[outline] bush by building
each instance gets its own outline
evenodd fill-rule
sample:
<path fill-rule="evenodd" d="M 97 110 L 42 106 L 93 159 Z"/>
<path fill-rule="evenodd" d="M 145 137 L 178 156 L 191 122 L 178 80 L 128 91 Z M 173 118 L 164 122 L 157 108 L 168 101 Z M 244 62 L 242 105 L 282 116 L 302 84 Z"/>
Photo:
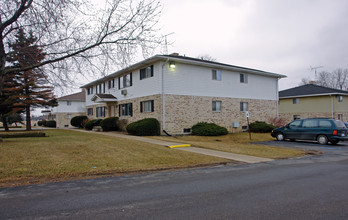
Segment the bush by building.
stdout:
<path fill-rule="evenodd" d="M 160 135 L 160 124 L 158 120 L 154 118 L 147 118 L 129 124 L 126 128 L 127 132 L 130 134 L 140 136 L 155 136 Z"/>
<path fill-rule="evenodd" d="M 118 129 L 118 124 L 117 126 L 118 118 L 119 117 L 108 117 L 110 118 L 106 118 L 100 122 L 100 126 L 102 127 L 103 131 L 117 131 Z"/>
<path fill-rule="evenodd" d="M 76 116 L 72 118 L 70 122 L 71 125 L 75 127 L 82 128 L 84 128 L 84 125 L 87 120 L 88 120 L 87 116 Z"/>
<path fill-rule="evenodd" d="M 195 124 L 192 128 L 192 134 L 200 136 L 215 136 L 224 135 L 228 134 L 228 130 L 225 128 L 215 124 L 213 123 L 202 122 Z"/>
<path fill-rule="evenodd" d="M 88 121 L 85 125 L 85 129 L 88 130 L 92 130 L 94 126 L 100 126 L 100 121 L 101 123 L 102 119 L 95 119 Z"/>
<path fill-rule="evenodd" d="M 52 120 L 48 120 L 47 122 L 46 120 L 45 126 L 48 127 L 56 128 L 56 121 Z"/>
<path fill-rule="evenodd" d="M 275 130 L 275 126 L 271 125 L 272 124 L 268 124 L 265 122 L 257 121 L 250 124 L 250 130 L 251 132 L 260 133 L 268 133 L 272 131 L 274 128 Z"/>

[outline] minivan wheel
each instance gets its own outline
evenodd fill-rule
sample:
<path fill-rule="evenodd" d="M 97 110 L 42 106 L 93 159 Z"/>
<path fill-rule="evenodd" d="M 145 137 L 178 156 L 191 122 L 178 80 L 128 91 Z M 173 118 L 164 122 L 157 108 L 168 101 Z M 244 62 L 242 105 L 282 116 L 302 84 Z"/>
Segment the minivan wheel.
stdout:
<path fill-rule="evenodd" d="M 319 144 L 326 145 L 328 142 L 328 138 L 324 135 L 319 135 L 317 138 L 317 142 L 318 140 Z"/>
<path fill-rule="evenodd" d="M 283 141 L 284 140 L 284 136 L 283 133 L 277 133 L 276 138 L 278 141 Z"/>

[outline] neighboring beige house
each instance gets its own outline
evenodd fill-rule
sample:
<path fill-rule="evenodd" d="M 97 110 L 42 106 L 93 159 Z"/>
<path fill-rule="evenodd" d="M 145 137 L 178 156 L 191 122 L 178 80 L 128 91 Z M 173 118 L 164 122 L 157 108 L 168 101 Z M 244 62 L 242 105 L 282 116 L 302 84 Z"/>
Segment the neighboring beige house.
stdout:
<path fill-rule="evenodd" d="M 277 116 L 278 94 L 278 80 L 286 76 L 278 74 L 216 62 L 207 61 L 175 54 L 169 55 L 156 55 L 105 77 L 82 86 L 86 92 L 86 114 L 91 119 L 118 116 L 123 125 L 145 118 L 157 118 L 161 125 L 161 129 L 171 134 L 181 134 L 190 133 L 193 125 L 199 122 L 211 122 L 226 127 L 231 133 L 240 131 L 247 126 L 246 112 L 249 113 L 251 121 L 261 120 L 266 121 Z"/>
<path fill-rule="evenodd" d="M 85 91 L 81 91 L 83 92 L 76 93 L 58 98 L 57 100 L 58 102 L 58 106 L 53 108 L 50 110 L 43 110 L 42 113 L 44 113 L 46 121 L 47 120 L 55 120 L 57 123 L 57 128 L 63 128 L 72 127 L 70 123 L 71 118 L 75 116 L 82 115 L 86 115 L 85 100 L 86 96 Z"/>
<path fill-rule="evenodd" d="M 334 89 L 311 84 L 301 86 L 285 90 L 279 92 L 279 116 L 289 121 L 291 121 L 299 118 L 322 117 L 333 118 L 338 119 L 344 121 L 348 121 L 348 91 Z"/>

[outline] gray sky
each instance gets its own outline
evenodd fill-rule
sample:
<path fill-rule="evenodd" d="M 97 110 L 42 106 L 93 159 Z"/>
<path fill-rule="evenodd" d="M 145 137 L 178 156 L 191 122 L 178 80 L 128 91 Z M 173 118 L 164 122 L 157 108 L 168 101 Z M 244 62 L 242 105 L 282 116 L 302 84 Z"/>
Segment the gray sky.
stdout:
<path fill-rule="evenodd" d="M 162 0 L 163 12 L 160 21 L 161 33 L 166 34 L 173 32 L 167 39 L 174 43 L 168 47 L 169 53 L 176 52 L 187 56 L 196 57 L 201 54 L 209 54 L 220 62 L 288 75 L 288 78 L 280 80 L 280 90 L 298 86 L 302 78 L 307 77 L 314 78 L 314 70 L 310 71 L 310 67 L 324 66 L 316 71 L 331 71 L 337 68 L 348 68 L 348 0 L 213 0 Z"/>

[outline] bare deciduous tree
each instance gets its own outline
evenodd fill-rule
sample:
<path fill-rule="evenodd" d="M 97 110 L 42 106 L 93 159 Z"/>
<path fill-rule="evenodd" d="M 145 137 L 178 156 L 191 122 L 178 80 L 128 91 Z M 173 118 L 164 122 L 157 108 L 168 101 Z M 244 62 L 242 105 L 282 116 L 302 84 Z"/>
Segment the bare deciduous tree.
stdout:
<path fill-rule="evenodd" d="M 204 54 L 200 55 L 196 58 L 208 61 L 216 62 L 217 60 L 218 59 L 214 58 L 211 56 L 207 54 Z"/>
<path fill-rule="evenodd" d="M 315 76 L 315 80 L 316 84 L 322 86 L 337 89 L 344 90 L 348 90 L 348 69 L 343 69 L 339 68 L 331 72 L 324 71 L 318 72 Z M 301 85 L 305 85 L 310 83 L 311 81 L 307 78 L 303 78 L 300 84 Z"/>
<path fill-rule="evenodd" d="M 131 62 L 139 48 L 147 52 L 158 44 L 160 39 L 156 35 L 155 25 L 157 24 L 161 10 L 160 3 L 156 0 L 105 0 L 105 5 L 101 6 L 94 5 L 88 0 L 0 0 L 0 79 L 7 74 L 18 71 L 25 71 L 44 66 L 51 82 L 56 85 L 66 86 L 76 78 L 75 73 L 82 73 L 82 76 L 98 72 L 102 75 L 114 71 L 118 67 L 123 67 Z M 27 32 L 32 32 L 37 39 L 36 43 L 46 54 L 45 59 L 40 63 L 19 68 L 5 68 L 7 64 L 6 60 L 12 52 L 8 44 L 20 27 Z M 0 80 L 0 93 L 3 88 Z"/>

